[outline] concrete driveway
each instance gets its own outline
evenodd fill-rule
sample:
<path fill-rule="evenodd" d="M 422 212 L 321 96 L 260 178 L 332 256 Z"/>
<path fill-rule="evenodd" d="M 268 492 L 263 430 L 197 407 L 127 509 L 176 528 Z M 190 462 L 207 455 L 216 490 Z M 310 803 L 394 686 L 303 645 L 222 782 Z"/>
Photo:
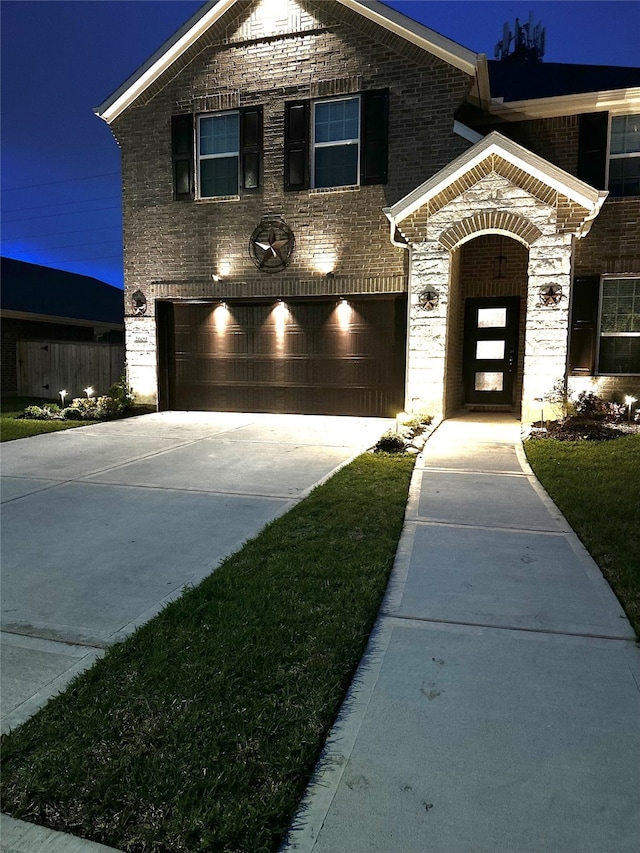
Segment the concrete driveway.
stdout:
<path fill-rule="evenodd" d="M 5 443 L 2 448 L 2 731 L 13 728 L 32 714 L 78 672 L 90 666 L 105 647 L 129 634 L 182 592 L 186 585 L 195 585 L 274 517 L 280 516 L 341 465 L 373 444 L 393 422 L 385 419 L 227 413 L 167 412 Z"/>

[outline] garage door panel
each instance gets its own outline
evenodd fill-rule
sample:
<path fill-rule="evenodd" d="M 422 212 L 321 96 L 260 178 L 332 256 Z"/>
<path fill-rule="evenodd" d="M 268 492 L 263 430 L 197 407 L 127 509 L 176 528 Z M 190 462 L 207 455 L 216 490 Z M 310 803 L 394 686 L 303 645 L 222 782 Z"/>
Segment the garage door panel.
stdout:
<path fill-rule="evenodd" d="M 403 404 L 406 299 L 400 297 L 375 299 L 355 299 L 347 303 L 332 299 L 265 304 L 176 303 L 158 314 L 161 382 L 168 390 L 168 408 L 189 409 L 285 412 L 369 415 L 390 415 Z"/>

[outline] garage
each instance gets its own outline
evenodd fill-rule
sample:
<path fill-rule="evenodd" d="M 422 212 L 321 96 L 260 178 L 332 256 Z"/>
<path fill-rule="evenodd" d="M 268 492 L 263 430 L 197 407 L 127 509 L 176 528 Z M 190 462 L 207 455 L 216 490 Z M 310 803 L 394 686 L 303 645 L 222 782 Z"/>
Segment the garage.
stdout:
<path fill-rule="evenodd" d="M 157 312 L 160 408 L 176 410 L 233 411 L 372 416 L 391 416 L 403 408 L 406 328 L 406 296 L 339 298 L 246 301 L 158 301 Z"/>

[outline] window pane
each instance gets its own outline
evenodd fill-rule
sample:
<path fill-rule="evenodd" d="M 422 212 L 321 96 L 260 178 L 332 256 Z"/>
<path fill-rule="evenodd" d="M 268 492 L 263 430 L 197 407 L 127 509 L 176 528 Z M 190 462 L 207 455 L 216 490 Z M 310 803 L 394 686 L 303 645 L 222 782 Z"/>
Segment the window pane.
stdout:
<path fill-rule="evenodd" d="M 475 374 L 475 378 L 474 391 L 486 391 L 488 392 L 495 391 L 499 392 L 503 390 L 503 384 L 504 374 L 501 372 L 479 372 Z"/>
<path fill-rule="evenodd" d="M 604 279 L 603 284 L 601 314 L 601 334 L 640 332 L 640 279 Z"/>
<path fill-rule="evenodd" d="M 358 157 L 358 145 L 342 145 L 316 149 L 315 154 L 315 186 L 319 188 L 355 185 L 358 181 L 357 169 Z"/>
<path fill-rule="evenodd" d="M 201 160 L 200 165 L 200 192 L 202 198 L 228 195 L 236 195 L 238 191 L 238 156 Z"/>
<path fill-rule="evenodd" d="M 478 313 L 477 328 L 505 328 L 507 320 L 507 309 L 503 307 L 498 308 L 479 308 Z"/>
<path fill-rule="evenodd" d="M 359 101 L 356 97 L 348 100 L 325 102 L 315 104 L 315 143 L 322 143 L 352 139 L 359 139 Z"/>
<path fill-rule="evenodd" d="M 200 121 L 200 155 L 234 154 L 238 152 L 238 121 L 239 117 L 237 113 L 204 117 Z"/>
<path fill-rule="evenodd" d="M 476 350 L 476 359 L 503 359 L 505 350 L 505 340 L 482 340 L 477 341 Z"/>
<path fill-rule="evenodd" d="M 617 154 L 624 154 L 636 152 L 640 152 L 640 114 L 634 115 L 613 117 L 611 127 L 611 145 L 610 152 L 612 155 Z"/>
<path fill-rule="evenodd" d="M 616 197 L 640 195 L 640 157 L 633 156 L 629 157 L 610 160 L 609 179 L 609 186 L 610 194 Z"/>
<path fill-rule="evenodd" d="M 601 337 L 598 371 L 603 374 L 640 374 L 640 337 L 636 336 L 630 337 Z"/>

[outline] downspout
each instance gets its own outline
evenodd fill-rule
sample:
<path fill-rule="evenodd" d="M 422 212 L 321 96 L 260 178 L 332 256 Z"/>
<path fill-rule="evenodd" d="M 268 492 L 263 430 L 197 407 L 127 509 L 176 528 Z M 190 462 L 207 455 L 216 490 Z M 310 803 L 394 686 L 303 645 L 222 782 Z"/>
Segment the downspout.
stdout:
<path fill-rule="evenodd" d="M 403 238 L 391 213 L 390 208 L 384 208 L 383 211 L 390 223 L 390 240 L 392 244 L 397 247 L 408 251 L 407 301 L 406 326 L 405 357 L 404 394 L 404 403 L 403 407 L 406 412 L 407 406 L 409 351 L 409 340 L 411 296 L 412 270 L 412 246 Z"/>

